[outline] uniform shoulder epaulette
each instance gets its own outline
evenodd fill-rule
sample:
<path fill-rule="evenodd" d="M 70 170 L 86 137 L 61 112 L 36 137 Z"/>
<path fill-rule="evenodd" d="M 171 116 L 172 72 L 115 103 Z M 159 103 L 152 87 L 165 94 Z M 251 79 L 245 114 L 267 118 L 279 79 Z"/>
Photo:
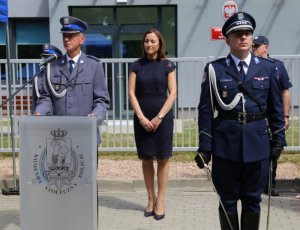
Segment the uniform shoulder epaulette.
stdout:
<path fill-rule="evenodd" d="M 92 55 L 87 55 L 87 57 L 94 60 L 98 62 L 100 61 L 100 59 Z"/>
<path fill-rule="evenodd" d="M 269 60 L 272 60 L 274 62 L 282 62 L 283 63 L 281 60 L 274 58 L 269 57 Z"/>
<path fill-rule="evenodd" d="M 273 60 L 273 59 L 261 57 L 257 57 L 260 59 L 271 62 L 272 63 L 276 62 Z"/>
<path fill-rule="evenodd" d="M 226 61 L 226 57 L 220 57 L 222 58 L 218 58 L 209 62 L 209 63 L 213 63 L 218 62 Z"/>

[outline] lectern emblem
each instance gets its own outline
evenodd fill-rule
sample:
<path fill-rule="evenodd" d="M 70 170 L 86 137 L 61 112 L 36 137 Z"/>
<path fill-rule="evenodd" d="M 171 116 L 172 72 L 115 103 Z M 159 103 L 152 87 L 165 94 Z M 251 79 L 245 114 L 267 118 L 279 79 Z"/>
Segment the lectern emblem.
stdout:
<path fill-rule="evenodd" d="M 46 182 L 46 190 L 52 193 L 59 194 L 67 193 L 74 189 L 78 185 L 75 183 L 73 183 L 74 178 L 81 177 L 84 171 L 84 161 L 83 155 L 77 155 L 75 151 L 72 146 L 72 138 L 66 138 L 68 131 L 59 129 L 50 131 L 52 138 L 46 138 L 46 146 L 40 155 L 35 155 L 34 164 L 35 178 L 33 182 L 38 183 Z"/>

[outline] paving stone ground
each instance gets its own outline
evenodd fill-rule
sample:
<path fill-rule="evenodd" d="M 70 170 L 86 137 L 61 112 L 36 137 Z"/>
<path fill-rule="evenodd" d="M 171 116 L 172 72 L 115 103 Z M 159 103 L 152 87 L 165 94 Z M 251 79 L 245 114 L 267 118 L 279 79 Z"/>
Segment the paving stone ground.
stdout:
<path fill-rule="evenodd" d="M 155 229 L 172 230 L 197 230 L 201 229 L 214 230 L 220 229 L 217 208 L 218 204 L 217 195 L 210 189 L 204 189 L 207 191 L 196 191 L 192 187 L 186 188 L 179 188 L 171 187 L 166 195 L 166 218 L 160 221 L 156 221 L 152 217 L 144 218 L 143 213 L 147 198 L 145 190 L 121 192 L 116 190 L 99 192 L 98 196 L 99 204 L 99 213 L 98 217 L 99 223 L 99 229 L 108 230 L 151 230 Z M 269 230 L 298 230 L 300 225 L 300 199 L 296 198 L 297 193 L 291 192 L 282 192 L 280 197 L 271 197 L 270 219 L 269 226 Z M 0 230 L 20 230 L 20 196 L 8 196 L 0 195 Z M 262 211 L 260 229 L 266 229 L 267 211 L 267 203 L 268 197 L 263 194 L 262 201 Z"/>

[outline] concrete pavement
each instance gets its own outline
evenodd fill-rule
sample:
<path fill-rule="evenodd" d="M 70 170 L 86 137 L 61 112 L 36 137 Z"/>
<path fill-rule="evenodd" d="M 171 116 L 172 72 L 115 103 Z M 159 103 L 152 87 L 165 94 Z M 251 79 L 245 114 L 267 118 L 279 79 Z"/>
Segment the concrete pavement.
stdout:
<path fill-rule="evenodd" d="M 156 229 L 171 230 L 206 230 L 215 230 L 220 229 L 217 210 L 218 204 L 217 195 L 212 191 L 211 181 L 204 180 L 170 181 L 169 188 L 166 197 L 166 218 L 160 221 L 156 221 L 152 217 L 144 218 L 143 211 L 147 201 L 147 195 L 142 181 L 137 181 L 134 183 L 126 181 L 100 181 L 98 197 L 99 201 L 99 229 L 108 230 L 151 230 Z M 299 193 L 288 191 L 283 189 L 279 197 L 271 197 L 271 210 L 269 228 L 271 230 L 294 230 L 299 229 L 300 223 L 300 199 L 294 198 Z M 6 196 L 0 195 L 0 230 L 20 230 L 20 196 Z M 263 195 L 260 229 L 266 229 L 267 203 L 268 197 Z"/>

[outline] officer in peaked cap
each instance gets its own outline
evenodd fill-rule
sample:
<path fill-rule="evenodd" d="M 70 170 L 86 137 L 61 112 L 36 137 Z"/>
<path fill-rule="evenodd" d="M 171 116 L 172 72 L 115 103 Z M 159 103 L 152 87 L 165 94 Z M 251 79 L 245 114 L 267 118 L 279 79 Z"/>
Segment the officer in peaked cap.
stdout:
<path fill-rule="evenodd" d="M 219 213 L 221 230 L 234 229 L 239 229 L 239 220 L 237 204 L 241 200 L 241 230 L 259 230 L 261 196 L 268 179 L 269 161 L 270 157 L 280 153 L 286 144 L 285 140 L 284 119 L 282 108 L 282 101 L 277 73 L 274 63 L 268 60 L 254 56 L 251 52 L 253 37 L 253 32 L 256 26 L 255 20 L 249 13 L 239 12 L 230 17 L 224 24 L 222 32 L 230 49 L 228 56 L 213 61 L 207 64 L 204 70 L 204 75 L 202 80 L 200 101 L 198 111 L 199 146 L 195 159 L 198 166 L 202 168 L 212 160 L 212 180 L 220 198 Z"/>
<path fill-rule="evenodd" d="M 228 36 L 231 32 L 243 30 L 249 30 L 253 32 L 255 30 L 256 24 L 255 20 L 250 14 L 243 12 L 238 12 L 230 17 L 224 24 L 222 28 L 222 33 L 225 37 L 229 37 Z"/>
<path fill-rule="evenodd" d="M 106 113 L 110 103 L 110 99 L 105 79 L 103 67 L 101 62 L 98 58 L 88 55 L 81 51 L 81 46 L 85 41 L 85 35 L 83 34 L 87 29 L 87 23 L 77 18 L 69 16 L 65 16 L 60 19 L 62 37 L 63 43 L 66 53 L 50 63 L 50 68 L 43 72 L 44 75 L 43 79 L 47 79 L 43 85 L 41 93 L 42 97 L 37 98 L 37 102 L 34 111 L 34 115 L 75 116 L 91 116 L 96 117 L 98 122 L 97 139 L 98 144 L 102 143 L 99 129 L 102 122 L 106 117 Z M 98 148 L 96 156 L 98 157 Z"/>
<path fill-rule="evenodd" d="M 82 20 L 75 17 L 70 16 L 66 16 L 61 18 L 60 17 L 60 22 L 62 26 L 61 31 L 63 33 L 73 33 L 84 32 L 86 31 L 88 26 L 86 22 L 82 21 Z"/>
<path fill-rule="evenodd" d="M 276 59 L 269 56 L 269 39 L 265 36 L 259 35 L 254 38 L 253 41 L 252 51 L 254 55 L 264 58 L 268 59 L 274 62 L 275 66 L 277 67 L 279 80 L 280 84 L 281 92 L 283 103 L 283 109 L 285 120 L 285 129 L 287 130 L 289 126 L 290 103 L 290 94 L 289 90 L 292 86 L 289 76 L 284 64 L 281 60 Z M 270 192 L 272 197 L 273 196 L 279 196 L 279 192 L 276 188 L 276 179 L 277 163 L 278 159 L 274 158 L 270 160 L 272 160 L 272 174 L 271 178 L 272 186 Z M 268 194 L 269 190 L 268 186 L 266 186 L 264 193 Z"/>
<path fill-rule="evenodd" d="M 60 17 L 61 30 L 63 43 L 66 53 L 51 63 L 50 70 L 45 71 L 45 79 L 51 78 L 46 81 L 46 86 L 41 94 L 43 94 L 42 99 L 38 98 L 34 114 L 37 115 L 74 116 L 96 116 L 99 124 L 105 119 L 110 100 L 106 84 L 102 63 L 98 58 L 88 55 L 81 51 L 81 46 L 85 41 L 85 37 L 84 33 L 87 29 L 87 23 L 78 18 L 70 16 Z M 58 51 L 49 46 L 44 51 L 50 53 Z M 98 131 L 98 143 L 100 143 L 100 134 Z"/>
<path fill-rule="evenodd" d="M 269 41 L 267 37 L 260 35 L 255 37 L 254 36 L 253 43 L 253 44 L 258 45 L 263 45 L 263 44 L 265 45 L 269 45 Z"/>

